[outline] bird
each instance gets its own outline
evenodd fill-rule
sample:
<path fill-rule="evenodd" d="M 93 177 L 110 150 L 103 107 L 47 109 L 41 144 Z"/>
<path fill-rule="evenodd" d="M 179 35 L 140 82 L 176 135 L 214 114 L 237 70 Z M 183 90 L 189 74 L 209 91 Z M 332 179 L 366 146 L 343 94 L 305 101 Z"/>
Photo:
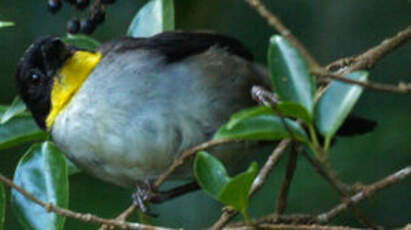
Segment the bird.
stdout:
<path fill-rule="evenodd" d="M 124 187 L 132 187 L 143 181 L 155 179 L 168 168 L 173 161 L 185 150 L 211 139 L 218 128 L 226 122 L 233 113 L 256 104 L 249 93 L 253 85 L 269 86 L 268 72 L 253 62 L 251 53 L 236 39 L 217 34 L 194 32 L 165 32 L 148 38 L 138 38 L 124 37 L 103 44 L 95 51 L 81 49 L 65 44 L 59 37 L 47 37 L 39 39 L 28 48 L 19 62 L 16 75 L 19 94 L 31 112 L 38 126 L 50 132 L 53 140 L 66 156 L 82 169 L 103 180 Z M 172 176 L 177 179 L 191 177 L 191 165 Z M 216 154 L 228 159 L 234 158 L 233 153 L 219 153 L 217 150 Z M 220 152 L 229 152 L 225 148 Z"/>
<path fill-rule="evenodd" d="M 77 48 L 64 43 L 61 38 L 49 36 L 38 39 L 27 49 L 18 63 L 16 77 L 19 94 L 31 112 L 39 127 L 49 132 L 54 142 L 70 160 L 83 170 L 104 181 L 126 188 L 144 184 L 144 182 L 158 178 L 184 150 L 211 139 L 220 126 L 227 122 L 232 114 L 246 108 L 257 105 L 250 93 L 252 86 L 256 85 L 271 88 L 268 71 L 260 65 L 255 63 L 251 53 L 237 39 L 214 33 L 171 31 L 144 38 L 123 37 L 104 43 L 95 51 Z M 212 153 L 229 166 L 235 168 L 236 162 L 254 146 L 246 143 L 236 143 L 212 149 Z M 170 179 L 189 179 L 194 176 L 189 162 L 172 175 Z"/>

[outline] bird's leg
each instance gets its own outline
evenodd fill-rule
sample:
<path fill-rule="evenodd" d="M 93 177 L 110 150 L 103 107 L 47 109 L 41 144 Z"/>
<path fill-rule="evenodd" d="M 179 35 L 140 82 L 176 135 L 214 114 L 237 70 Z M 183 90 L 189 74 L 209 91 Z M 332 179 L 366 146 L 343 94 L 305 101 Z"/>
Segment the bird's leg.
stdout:
<path fill-rule="evenodd" d="M 200 189 L 200 187 L 197 182 L 192 182 L 185 184 L 171 189 L 166 191 L 159 191 L 152 196 L 150 200 L 151 203 L 156 203 L 156 204 L 164 202 L 172 199 L 177 197 Z"/>
<path fill-rule="evenodd" d="M 133 195 L 133 201 L 136 206 L 144 213 L 154 217 L 158 215 L 151 214 L 147 204 L 152 203 L 159 204 L 190 192 L 196 191 L 200 188 L 197 182 L 193 182 L 182 185 L 166 191 L 153 191 L 152 181 L 146 181 L 138 185 L 137 190 Z"/>
<path fill-rule="evenodd" d="M 139 183 L 137 187 L 137 191 L 136 192 L 132 194 L 133 203 L 137 206 L 140 211 L 147 215 L 154 217 L 158 216 L 157 214 L 151 213 L 150 212 L 149 208 L 146 203 L 150 200 L 154 193 L 152 188 L 152 184 L 151 181 L 146 181 L 143 183 Z"/>

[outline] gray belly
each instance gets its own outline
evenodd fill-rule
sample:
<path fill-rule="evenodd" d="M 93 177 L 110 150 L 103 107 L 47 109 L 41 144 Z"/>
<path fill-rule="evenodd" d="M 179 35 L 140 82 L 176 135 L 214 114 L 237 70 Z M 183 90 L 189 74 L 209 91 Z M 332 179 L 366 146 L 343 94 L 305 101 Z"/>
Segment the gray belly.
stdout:
<path fill-rule="evenodd" d="M 67 106 L 57 118 L 52 128 L 53 139 L 63 152 L 81 168 L 101 179 L 122 186 L 133 186 L 139 181 L 156 178 L 167 169 L 174 159 L 184 150 L 208 140 L 221 125 L 228 120 L 231 114 L 245 107 L 254 105 L 248 92 L 253 84 L 263 84 L 253 65 L 241 59 L 231 57 L 223 51 L 212 49 L 204 54 L 191 57 L 177 64 L 165 64 L 161 58 L 149 52 L 140 51 L 113 55 L 109 53 L 96 68 Z M 228 151 L 235 147 L 217 149 L 213 152 L 226 160 L 232 157 L 229 153 L 239 154 L 238 151 Z M 191 169 L 188 165 L 173 177 L 176 178 L 191 178 Z"/>

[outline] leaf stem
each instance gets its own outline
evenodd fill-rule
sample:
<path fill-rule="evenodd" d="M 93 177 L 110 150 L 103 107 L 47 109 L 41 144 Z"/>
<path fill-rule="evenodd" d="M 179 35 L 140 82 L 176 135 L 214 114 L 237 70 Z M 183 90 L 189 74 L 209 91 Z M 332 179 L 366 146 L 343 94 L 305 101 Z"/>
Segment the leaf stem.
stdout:
<path fill-rule="evenodd" d="M 323 151 L 322 158 L 327 159 L 330 145 L 331 143 L 331 139 L 330 137 L 326 137 L 324 146 Z"/>
<path fill-rule="evenodd" d="M 314 146 L 317 148 L 318 147 L 320 147 L 319 143 L 315 129 L 312 124 L 308 124 L 308 125 L 310 136 Z"/>

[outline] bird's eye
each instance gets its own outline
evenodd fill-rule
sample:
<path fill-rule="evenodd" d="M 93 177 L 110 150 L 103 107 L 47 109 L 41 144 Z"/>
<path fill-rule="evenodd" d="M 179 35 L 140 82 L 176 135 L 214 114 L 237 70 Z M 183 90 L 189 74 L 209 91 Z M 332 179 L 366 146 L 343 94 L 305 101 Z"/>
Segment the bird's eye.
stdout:
<path fill-rule="evenodd" d="M 30 80 L 32 84 L 38 85 L 40 84 L 42 79 L 41 80 L 41 75 L 37 73 L 32 73 L 30 76 Z"/>

